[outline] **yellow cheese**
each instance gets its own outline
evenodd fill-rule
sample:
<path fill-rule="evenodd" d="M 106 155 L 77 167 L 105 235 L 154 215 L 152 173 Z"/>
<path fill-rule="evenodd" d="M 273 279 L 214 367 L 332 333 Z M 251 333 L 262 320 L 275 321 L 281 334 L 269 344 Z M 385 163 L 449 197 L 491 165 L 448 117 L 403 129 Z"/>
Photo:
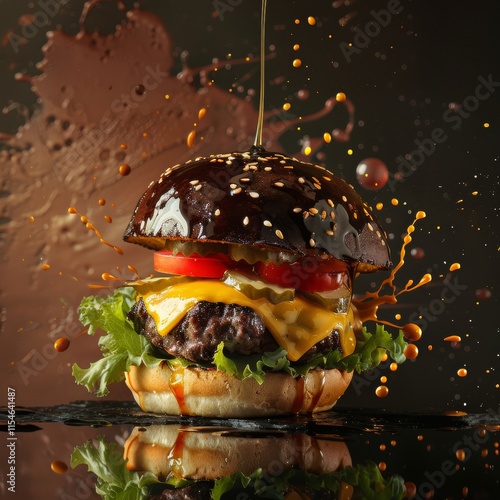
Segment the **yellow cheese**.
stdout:
<path fill-rule="evenodd" d="M 356 341 L 352 327 L 352 314 L 336 313 L 326 310 L 297 296 L 293 300 L 273 304 L 264 298 L 253 300 L 229 285 L 217 280 L 200 280 L 176 283 L 166 287 L 162 286 L 161 280 L 137 282 L 132 285 L 142 297 L 148 312 L 154 319 L 158 333 L 163 336 L 167 335 L 198 301 L 218 302 L 250 307 L 257 312 L 279 345 L 287 351 L 289 360 L 296 361 L 313 346 L 328 336 L 333 329 L 339 330 L 341 346 L 344 356 L 353 353 Z"/>

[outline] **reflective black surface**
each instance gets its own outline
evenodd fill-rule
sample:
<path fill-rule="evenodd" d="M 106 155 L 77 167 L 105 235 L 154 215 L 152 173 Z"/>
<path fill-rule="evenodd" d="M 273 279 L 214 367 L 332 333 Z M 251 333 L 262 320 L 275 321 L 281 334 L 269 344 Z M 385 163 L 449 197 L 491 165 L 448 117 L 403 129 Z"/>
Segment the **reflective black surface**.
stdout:
<path fill-rule="evenodd" d="M 434 498 L 498 498 L 500 483 L 498 471 L 500 464 L 500 415 L 496 413 L 477 415 L 409 414 L 342 409 L 305 417 L 272 418 L 248 420 L 232 419 L 212 419 L 160 416 L 141 412 L 134 403 L 125 402 L 80 402 L 52 407 L 16 407 L 16 426 L 8 428 L 8 408 L 1 408 L 2 436 L 6 444 L 15 442 L 16 492 L 19 498 L 32 498 L 34 494 L 41 498 L 100 498 L 95 494 L 94 477 L 82 464 L 73 470 L 70 466 L 71 456 L 76 447 L 100 436 L 106 444 L 115 443 L 121 452 L 134 428 L 157 428 L 153 426 L 179 427 L 188 433 L 220 434 L 222 428 L 230 436 L 245 436 L 245 442 L 255 441 L 255 449 L 260 449 L 262 436 L 279 437 L 277 445 L 285 449 L 295 442 L 298 450 L 302 450 L 300 443 L 311 439 L 323 443 L 344 442 L 354 469 L 376 463 L 386 481 L 399 476 L 409 489 L 414 488 L 417 498 L 427 498 L 433 491 Z M 172 446 L 163 451 L 163 461 L 176 454 L 182 465 L 183 452 Z M 333 464 L 334 458 L 327 458 L 326 450 L 322 459 L 325 464 Z M 295 469 L 309 462 L 303 459 L 294 465 Z M 14 431 L 15 441 L 9 441 L 10 431 Z M 59 474 L 65 463 L 69 470 Z M 232 452 L 230 447 L 224 451 L 230 456 Z M 7 458 L 2 459 L 2 468 L 7 462 Z M 355 492 L 366 498 L 363 493 Z"/>

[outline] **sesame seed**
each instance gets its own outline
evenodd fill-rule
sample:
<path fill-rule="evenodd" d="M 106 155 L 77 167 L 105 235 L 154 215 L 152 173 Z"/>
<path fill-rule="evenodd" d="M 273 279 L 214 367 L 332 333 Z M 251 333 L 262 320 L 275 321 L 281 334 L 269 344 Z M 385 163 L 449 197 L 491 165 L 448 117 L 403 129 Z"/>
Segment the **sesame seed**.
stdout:
<path fill-rule="evenodd" d="M 217 159 L 216 158 L 212 158 L 209 163 L 216 163 L 217 161 Z"/>
<path fill-rule="evenodd" d="M 267 220 L 264 220 L 263 223 L 264 226 L 268 227 L 272 227 L 272 225 L 271 221 Z"/>
<path fill-rule="evenodd" d="M 241 187 L 237 187 L 237 188 L 233 190 L 233 194 L 237 194 L 241 193 L 242 189 Z"/>
<path fill-rule="evenodd" d="M 304 211 L 303 214 L 303 218 L 305 219 L 309 217 L 310 213 L 308 211 Z"/>
<path fill-rule="evenodd" d="M 233 183 L 232 182 L 229 186 L 230 188 L 234 190 L 235 189 L 238 187 L 237 184 Z"/>
<path fill-rule="evenodd" d="M 331 181 L 331 178 L 326 176 L 323 176 L 323 179 L 327 181 Z"/>
<path fill-rule="evenodd" d="M 334 204 L 332 200 L 330 199 L 327 200 L 327 201 L 329 205 L 333 208 L 334 206 Z"/>
<path fill-rule="evenodd" d="M 358 219 L 358 215 L 357 212 L 354 212 L 353 215 L 354 219 L 358 220 L 356 219 Z"/>
<path fill-rule="evenodd" d="M 254 191 L 250 191 L 249 194 L 252 198 L 259 198 L 260 195 L 258 195 L 260 194 Z"/>
<path fill-rule="evenodd" d="M 300 207 L 295 207 L 293 210 L 294 213 L 300 213 L 302 210 L 302 208 Z"/>
<path fill-rule="evenodd" d="M 312 178 L 316 183 L 320 183 L 319 179 L 315 178 L 317 177 L 312 176 Z"/>
<path fill-rule="evenodd" d="M 314 215 L 318 214 L 319 210 L 313 207 L 309 209 L 309 212 L 313 215 Z"/>
<path fill-rule="evenodd" d="M 245 226 L 249 224 L 249 220 L 248 216 L 245 216 L 244 220 L 243 218 L 243 225 L 245 225 Z"/>
<path fill-rule="evenodd" d="M 381 239 L 381 235 L 380 231 L 376 231 L 376 234 L 379 239 Z"/>
<path fill-rule="evenodd" d="M 381 240 L 381 243 L 384 247 L 386 244 L 384 240 Z"/>
<path fill-rule="evenodd" d="M 299 183 L 302 184 L 306 182 L 304 178 L 303 177 L 299 177 L 298 180 Z"/>
<path fill-rule="evenodd" d="M 264 171 L 265 171 L 267 172 L 272 171 L 272 167 L 268 166 L 266 166 L 265 168 L 264 166 Z"/>
<path fill-rule="evenodd" d="M 321 184 L 317 183 L 314 183 L 314 187 L 317 189 L 321 189 Z"/>
<path fill-rule="evenodd" d="M 347 202 L 347 198 L 344 194 L 342 197 L 342 200 L 345 202 Z"/>
<path fill-rule="evenodd" d="M 199 184 L 195 186 L 195 190 L 198 191 L 202 188 L 202 184 Z"/>
<path fill-rule="evenodd" d="M 371 230 L 369 231 L 374 231 L 374 229 L 371 223 L 369 223 L 367 224 L 369 229 Z"/>
<path fill-rule="evenodd" d="M 283 233 L 278 229 L 275 232 L 276 236 L 281 239 L 284 239 Z"/>
<path fill-rule="evenodd" d="M 198 184 L 199 182 L 199 180 L 193 180 L 189 182 L 191 183 L 190 184 L 194 186 Z"/>
<path fill-rule="evenodd" d="M 284 187 L 284 183 L 282 182 L 274 182 L 274 186 L 279 187 Z"/>
<path fill-rule="evenodd" d="M 327 213 L 324 209 L 321 214 L 321 219 L 324 220 L 325 220 L 327 216 Z"/>
<path fill-rule="evenodd" d="M 330 230 L 328 230 L 327 229 L 326 234 L 330 236 L 334 236 L 334 231 Z"/>
<path fill-rule="evenodd" d="M 219 216 L 221 212 L 220 213 L 220 209 L 216 209 L 214 213 L 215 216 Z"/>
<path fill-rule="evenodd" d="M 333 220 L 335 220 L 336 216 L 335 212 L 331 211 L 330 214 L 330 218 Z"/>
<path fill-rule="evenodd" d="M 250 182 L 250 178 L 240 178 L 240 182 L 241 182 L 245 183 Z"/>
<path fill-rule="evenodd" d="M 314 239 L 312 237 L 309 241 L 310 246 L 313 247 L 317 244 L 316 243 Z"/>

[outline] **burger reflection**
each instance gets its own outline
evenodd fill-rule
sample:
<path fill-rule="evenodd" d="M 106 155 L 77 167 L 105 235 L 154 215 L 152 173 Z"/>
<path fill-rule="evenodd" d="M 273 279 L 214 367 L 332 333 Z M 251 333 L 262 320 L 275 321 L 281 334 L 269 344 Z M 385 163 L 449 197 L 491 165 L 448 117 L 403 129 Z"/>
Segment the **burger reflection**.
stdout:
<path fill-rule="evenodd" d="M 107 442 L 102 438 L 76 447 L 71 458 L 72 468 L 85 464 L 95 476 L 96 491 L 105 499 L 125 498 L 173 500 L 234 499 L 241 500 L 255 498 L 278 499 L 353 499 L 357 498 L 394 499 L 405 498 L 406 492 L 402 477 L 396 476 L 385 479 L 376 464 L 353 465 L 347 444 L 332 438 L 274 431 L 243 431 L 229 428 L 193 427 L 174 425 L 154 425 L 149 427 L 135 427 L 124 444 L 123 453 L 117 442 Z"/>

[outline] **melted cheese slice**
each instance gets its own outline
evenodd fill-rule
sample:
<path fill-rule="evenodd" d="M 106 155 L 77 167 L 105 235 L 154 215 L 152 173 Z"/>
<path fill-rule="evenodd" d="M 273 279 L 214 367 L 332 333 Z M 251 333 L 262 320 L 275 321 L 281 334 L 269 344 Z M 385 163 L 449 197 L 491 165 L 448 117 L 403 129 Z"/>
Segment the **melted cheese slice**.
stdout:
<path fill-rule="evenodd" d="M 147 311 L 154 319 L 158 333 L 163 336 L 168 334 L 197 302 L 203 301 L 224 303 L 250 307 L 257 312 L 279 345 L 287 351 L 287 357 L 292 361 L 296 361 L 313 346 L 328 336 L 334 328 L 339 331 L 341 345 L 344 356 L 351 354 L 354 350 L 356 342 L 352 326 L 352 313 L 334 313 L 298 297 L 291 301 L 286 301 L 274 304 L 263 298 L 254 300 L 232 287 L 217 280 L 196 280 L 175 284 L 167 287 L 163 287 L 160 280 L 134 282 L 133 286 L 142 297 Z"/>

